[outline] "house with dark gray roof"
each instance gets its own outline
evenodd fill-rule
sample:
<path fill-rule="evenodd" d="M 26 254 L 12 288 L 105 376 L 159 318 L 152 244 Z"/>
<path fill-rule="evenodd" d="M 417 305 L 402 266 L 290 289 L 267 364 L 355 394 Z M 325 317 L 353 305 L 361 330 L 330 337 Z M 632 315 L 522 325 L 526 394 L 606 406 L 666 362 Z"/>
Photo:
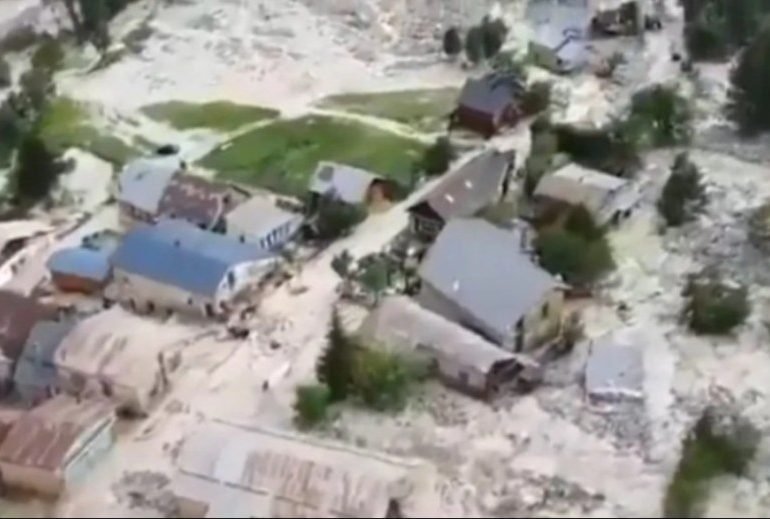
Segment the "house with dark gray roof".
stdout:
<path fill-rule="evenodd" d="M 224 215 L 249 197 L 246 194 L 226 184 L 215 182 L 198 176 L 187 174 L 180 174 L 175 176 L 170 180 L 163 193 L 158 206 L 157 216 L 184 220 L 202 229 L 213 230 L 222 230 L 224 226 Z"/>
<path fill-rule="evenodd" d="M 467 218 L 475 216 L 482 210 L 502 199 L 507 192 L 511 174 L 515 164 L 515 152 L 500 152 L 496 150 L 489 150 L 478 154 L 449 174 L 430 192 L 409 209 L 411 230 L 418 236 L 427 240 L 433 240 L 450 220 L 456 218 Z"/>
<path fill-rule="evenodd" d="M 231 237 L 205 231 L 180 220 L 163 220 L 156 225 L 137 228 L 128 233 L 112 257 L 115 287 L 120 300 L 137 310 L 154 311 L 183 311 L 213 316 L 226 313 L 232 309 L 233 300 L 244 291 L 257 285 L 274 264 L 277 256 L 253 244 L 243 243 Z"/>
<path fill-rule="evenodd" d="M 173 178 L 186 169 L 185 162 L 175 155 L 157 155 L 137 159 L 127 164 L 118 177 L 116 197 L 119 205 L 122 220 L 127 223 L 142 222 L 152 222 L 158 212 L 162 198 L 167 187 Z"/>
<path fill-rule="evenodd" d="M 452 117 L 453 124 L 466 128 L 481 134 L 486 137 L 490 137 L 498 132 L 502 127 L 515 125 L 522 116 L 520 101 L 524 88 L 519 79 L 510 74 L 492 73 L 480 78 L 472 78 L 467 80 L 461 92 L 457 108 Z"/>
<path fill-rule="evenodd" d="M 31 330 L 23 351 L 17 365 L 14 375 L 14 391 L 27 403 L 36 404 L 58 393 L 59 384 L 55 356 L 57 350 L 62 341 L 75 325 L 73 320 L 52 321 L 47 320 L 38 322 Z"/>
<path fill-rule="evenodd" d="M 523 249 L 522 234 L 513 230 L 499 228 L 481 219 L 451 219 L 428 252 L 419 270 L 422 285 L 417 300 L 422 306 L 474 331 L 506 349 L 517 352 L 529 350 L 556 336 L 560 330 L 564 297 L 563 288 L 551 275 L 541 269 Z"/>

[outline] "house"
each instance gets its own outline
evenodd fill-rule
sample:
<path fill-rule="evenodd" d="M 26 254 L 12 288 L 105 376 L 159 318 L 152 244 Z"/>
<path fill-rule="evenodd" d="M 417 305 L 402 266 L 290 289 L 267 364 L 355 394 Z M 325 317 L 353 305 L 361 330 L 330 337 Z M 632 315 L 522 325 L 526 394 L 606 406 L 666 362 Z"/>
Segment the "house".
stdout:
<path fill-rule="evenodd" d="M 14 390 L 27 403 L 38 403 L 58 393 L 59 389 L 58 375 L 54 356 L 64 337 L 73 329 L 75 322 L 68 320 L 61 321 L 39 321 L 31 330 L 23 351 L 18 361 L 14 374 Z"/>
<path fill-rule="evenodd" d="M 424 308 L 406 296 L 391 296 L 386 298 L 364 320 L 359 333 L 376 344 L 416 353 L 435 368 L 440 378 L 445 384 L 477 397 L 484 398 L 494 397 L 504 387 L 511 384 L 519 373 L 525 368 L 537 368 L 539 364 L 525 356 L 500 349 L 478 335 Z"/>
<path fill-rule="evenodd" d="M 224 226 L 223 218 L 225 214 L 240 203 L 246 200 L 246 195 L 242 192 L 224 184 L 213 182 L 204 178 L 188 174 L 179 174 L 172 177 L 162 194 L 158 207 L 157 216 L 184 220 L 205 230 L 222 230 Z"/>
<path fill-rule="evenodd" d="M 182 362 L 178 350 L 181 346 L 180 332 L 175 326 L 141 318 L 118 307 L 114 307 L 79 322 L 61 341 L 54 355 L 54 361 L 58 372 L 61 389 L 77 397 L 99 396 L 111 400 L 119 410 L 139 416 L 144 415 L 169 386 L 171 377 Z"/>
<path fill-rule="evenodd" d="M 611 222 L 616 223 L 623 217 L 627 217 L 640 200 L 640 194 L 630 181 L 571 163 L 553 173 L 543 176 L 536 188 L 533 196 L 536 216 L 544 217 L 562 210 L 566 207 L 585 206 L 598 225 L 605 225 Z"/>
<path fill-rule="evenodd" d="M 393 184 L 383 177 L 368 171 L 343 164 L 328 162 L 320 162 L 311 178 L 309 188 L 311 195 L 311 207 L 315 207 L 319 199 L 323 197 L 330 197 L 351 205 L 375 205 L 393 199 Z"/>
<path fill-rule="evenodd" d="M 23 414 L 10 429 L 0 447 L 0 474 L 4 485 L 11 488 L 32 491 L 51 496 L 58 496 L 72 483 L 80 479 L 113 444 L 115 416 L 112 406 L 105 402 L 97 400 L 79 401 L 67 396 L 60 395 Z"/>
<path fill-rule="evenodd" d="M 16 364 L 23 351 L 31 330 L 38 321 L 56 318 L 58 312 L 54 308 L 46 306 L 29 297 L 5 290 L 0 290 L 0 394 L 8 391 L 12 384 L 12 377 Z"/>
<path fill-rule="evenodd" d="M 183 443 L 177 462 L 177 469 L 171 485 L 183 517 L 354 517 L 358 518 L 413 517 L 429 517 L 437 504 L 428 502 L 434 477 L 428 465 L 423 462 L 398 458 L 284 432 L 219 422 L 207 422 L 200 426 Z"/>
<path fill-rule="evenodd" d="M 642 347 L 639 343 L 640 335 L 636 330 L 626 328 L 618 331 L 611 332 L 593 341 L 590 346 L 590 351 L 585 370 L 585 388 L 589 401 L 595 405 L 609 405 L 623 401 L 641 401 L 644 397 L 643 387 L 645 374 Z"/>
<path fill-rule="evenodd" d="M 472 78 L 467 80 L 461 92 L 457 108 L 452 116 L 452 124 L 469 129 L 486 137 L 490 137 L 500 131 L 503 127 L 515 125 L 522 116 L 520 105 L 520 100 L 525 88 L 518 79 L 509 74 L 492 73 L 480 78 Z"/>
<path fill-rule="evenodd" d="M 87 294 L 94 294 L 100 292 L 109 282 L 111 275 L 110 257 L 108 253 L 100 250 L 95 250 L 83 247 L 75 247 L 58 250 L 48 260 L 47 267 L 51 275 L 52 281 L 59 290 L 67 292 L 79 292 Z"/>
<path fill-rule="evenodd" d="M 122 171 L 118 179 L 116 196 L 120 210 L 121 219 L 126 225 L 138 222 L 151 223 L 158 213 L 161 201 L 167 187 L 173 178 L 186 170 L 185 162 L 175 155 L 156 155 L 137 159 L 127 164 Z"/>
<path fill-rule="evenodd" d="M 431 242 L 450 220 L 456 218 L 467 218 L 475 216 L 483 209 L 501 200 L 508 192 L 510 178 L 515 164 L 515 152 L 501 152 L 490 149 L 475 156 L 447 176 L 427 195 L 409 208 L 411 230 L 417 236 Z"/>
<path fill-rule="evenodd" d="M 529 350 L 558 335 L 560 331 L 564 295 L 562 286 L 546 272 L 539 268 L 523 250 L 525 236 L 516 230 L 502 229 L 480 219 L 456 219 L 449 222 L 428 252 L 419 270 L 422 285 L 417 300 L 422 306 L 466 327 L 508 350 L 518 352 Z"/>
<path fill-rule="evenodd" d="M 256 196 L 239 205 L 225 215 L 226 234 L 242 242 L 257 244 L 265 250 L 272 250 L 279 249 L 295 236 L 303 224 L 303 219 L 302 215 L 284 210 L 277 206 L 269 198 L 262 196 Z"/>
<path fill-rule="evenodd" d="M 272 253 L 252 244 L 242 243 L 229 237 L 205 231 L 181 221 L 167 220 L 152 226 L 137 228 L 128 233 L 112 258 L 117 297 L 135 309 L 141 309 L 151 313 L 155 311 L 179 311 L 202 314 L 210 317 L 227 313 L 236 297 L 248 289 L 256 286 L 275 264 L 276 258 Z"/>
<path fill-rule="evenodd" d="M 586 44 L 582 30 L 571 27 L 563 28 L 548 24 L 537 28 L 534 35 L 529 44 L 529 54 L 534 64 L 553 72 L 565 74 L 575 72 L 585 67 L 588 62 L 588 56 Z"/>

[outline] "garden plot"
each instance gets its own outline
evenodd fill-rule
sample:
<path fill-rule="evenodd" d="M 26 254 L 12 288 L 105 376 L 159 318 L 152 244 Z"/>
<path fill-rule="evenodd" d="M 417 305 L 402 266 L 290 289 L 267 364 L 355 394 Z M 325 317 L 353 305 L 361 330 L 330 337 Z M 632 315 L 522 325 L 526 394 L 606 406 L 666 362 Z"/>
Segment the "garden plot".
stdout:
<path fill-rule="evenodd" d="M 246 125 L 272 119 L 280 114 L 275 110 L 256 106 L 242 105 L 226 101 L 217 101 L 205 103 L 196 103 L 177 101 L 171 101 L 149 105 L 142 108 L 142 112 L 153 120 L 166 123 L 178 130 L 207 129 L 225 132 L 236 130 Z"/>

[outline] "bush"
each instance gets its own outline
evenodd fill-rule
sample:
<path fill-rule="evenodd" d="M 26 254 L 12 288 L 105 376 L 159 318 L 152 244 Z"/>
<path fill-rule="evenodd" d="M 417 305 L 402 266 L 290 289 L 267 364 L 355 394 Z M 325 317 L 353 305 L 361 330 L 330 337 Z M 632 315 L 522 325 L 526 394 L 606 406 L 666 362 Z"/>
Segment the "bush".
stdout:
<path fill-rule="evenodd" d="M 576 285 L 585 285 L 595 282 L 603 275 L 614 267 L 611 251 L 605 237 L 592 240 L 588 240 L 576 234 L 560 229 L 553 229 L 540 232 L 536 241 L 536 247 L 541 265 L 552 274 L 559 275 L 568 283 Z"/>
<path fill-rule="evenodd" d="M 0 89 L 5 88 L 11 86 L 12 82 L 11 70 L 8 62 L 4 58 L 0 57 Z"/>
<path fill-rule="evenodd" d="M 49 97 L 55 93 L 55 87 L 49 73 L 41 69 L 33 69 L 24 73 L 19 79 L 23 100 L 34 112 L 39 113 L 43 110 Z"/>
<path fill-rule="evenodd" d="M 330 401 L 330 390 L 325 384 L 301 385 L 296 388 L 296 398 L 293 407 L 295 414 L 295 422 L 298 427 L 307 429 L 314 427 L 324 422 L 327 418 Z"/>
<path fill-rule="evenodd" d="M 417 377 L 417 371 L 406 358 L 395 353 L 379 349 L 372 349 L 366 348 L 361 351 L 357 357 L 356 367 L 353 384 L 356 395 L 365 406 L 377 411 L 398 411 L 405 407 L 410 391 Z"/>
<path fill-rule="evenodd" d="M 339 200 L 331 198 L 322 198 L 319 203 L 316 218 L 315 227 L 318 238 L 322 240 L 333 240 L 349 233 L 351 229 L 365 219 L 367 214 L 366 209 L 360 206 L 348 204 Z"/>
<path fill-rule="evenodd" d="M 635 93 L 632 99 L 631 112 L 626 130 L 632 133 L 641 132 L 644 136 L 636 134 L 636 138 L 644 137 L 652 147 L 680 145 L 689 141 L 692 130 L 691 125 L 693 114 L 688 100 L 679 94 L 675 88 L 662 85 L 654 85 Z"/>
<path fill-rule="evenodd" d="M 473 64 L 477 64 L 484 60 L 485 56 L 484 43 L 484 35 L 480 27 L 473 27 L 467 32 L 465 43 L 465 50 L 467 59 Z"/>
<path fill-rule="evenodd" d="M 434 176 L 442 174 L 447 171 L 456 155 L 453 145 L 448 137 L 440 137 L 428 148 L 427 148 L 423 157 L 423 168 L 426 174 L 430 176 Z"/>
<path fill-rule="evenodd" d="M 697 61 L 717 61 L 722 60 L 728 55 L 728 46 L 724 35 L 720 32 L 719 28 L 715 27 L 705 20 L 700 19 L 685 27 L 684 36 L 685 45 L 691 59 Z"/>
<path fill-rule="evenodd" d="M 534 192 L 542 176 L 551 170 L 553 164 L 553 160 L 558 150 L 558 139 L 556 134 L 552 131 L 549 123 L 542 119 L 538 119 L 530 126 L 532 143 L 530 154 L 524 164 L 522 174 L 524 178 L 524 191 L 527 196 L 531 196 Z"/>
<path fill-rule="evenodd" d="M 60 43 L 57 39 L 50 37 L 45 37 L 32 56 L 31 61 L 33 68 L 47 71 L 49 73 L 57 71 L 61 66 L 64 60 L 64 52 Z"/>
<path fill-rule="evenodd" d="M 365 266 L 358 279 L 361 284 L 367 290 L 374 295 L 376 303 L 378 302 L 383 291 L 389 286 L 390 274 L 390 269 L 384 258 L 379 258 L 371 261 Z"/>
<path fill-rule="evenodd" d="M 701 182 L 701 175 L 696 165 L 690 161 L 686 152 L 677 156 L 673 164 L 671 173 L 664 187 L 660 198 L 657 204 L 658 211 L 668 226 L 678 226 L 692 219 L 697 212 L 701 209 L 705 201 L 704 187 Z"/>
<path fill-rule="evenodd" d="M 444 33 L 443 40 L 443 49 L 445 54 L 452 57 L 457 56 L 463 49 L 463 44 L 459 29 L 455 27 L 452 27 Z"/>
<path fill-rule="evenodd" d="M 569 155 L 571 159 L 579 164 L 589 168 L 600 170 L 619 177 L 629 177 L 640 167 L 641 161 L 638 150 L 639 144 L 628 131 L 628 127 L 621 123 L 616 122 L 603 128 L 597 129 L 585 129 L 566 124 L 557 125 L 553 127 L 558 141 L 558 151 Z"/>
<path fill-rule="evenodd" d="M 748 300 L 748 292 L 746 288 L 741 286 L 728 286 L 716 278 L 708 276 L 700 276 L 689 279 L 683 295 L 689 300 L 685 307 L 684 315 L 691 330 L 699 334 L 706 334 L 721 335 L 730 333 L 733 329 L 743 323 L 749 315 L 751 310 Z"/>
<path fill-rule="evenodd" d="M 33 27 L 27 26 L 23 26 L 9 32 L 0 39 L 0 52 L 22 52 L 35 44 L 39 40 L 39 36 Z"/>
<path fill-rule="evenodd" d="M 343 279 L 347 277 L 350 272 L 350 267 L 353 261 L 353 257 L 348 250 L 344 250 L 339 254 L 333 257 L 331 264 L 332 269 Z"/>
<path fill-rule="evenodd" d="M 603 230 L 597 226 L 588 210 L 583 205 L 570 208 L 564 223 L 564 230 L 587 241 L 599 240 L 603 237 Z"/>
<path fill-rule="evenodd" d="M 508 31 L 508 29 L 502 19 L 492 19 L 485 17 L 480 26 L 480 30 L 482 35 L 483 49 L 484 57 L 488 59 L 497 55 L 500 51 L 505 41 Z"/>
<path fill-rule="evenodd" d="M 547 82 L 536 82 L 528 87 L 521 100 L 521 108 L 525 115 L 531 116 L 541 112 L 547 110 L 550 104 L 551 96 L 551 84 Z"/>

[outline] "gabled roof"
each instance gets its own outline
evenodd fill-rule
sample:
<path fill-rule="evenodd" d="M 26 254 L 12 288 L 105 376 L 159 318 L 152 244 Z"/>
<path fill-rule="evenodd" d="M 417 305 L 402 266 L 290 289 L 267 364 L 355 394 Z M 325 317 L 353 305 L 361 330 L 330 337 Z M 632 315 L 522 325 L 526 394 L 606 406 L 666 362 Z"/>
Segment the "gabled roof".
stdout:
<path fill-rule="evenodd" d="M 187 174 L 181 174 L 172 178 L 165 189 L 159 203 L 158 215 L 182 219 L 197 225 L 201 225 L 207 228 L 213 227 L 224 214 L 241 201 L 241 196 L 227 185 L 213 182 L 201 177 Z"/>
<path fill-rule="evenodd" d="M 261 196 L 255 196 L 236 207 L 225 216 L 228 234 L 239 235 L 263 236 L 275 229 L 291 222 L 296 222 L 298 227 L 302 220 L 302 216 L 282 209 L 267 197 Z"/>
<path fill-rule="evenodd" d="M 456 219 L 450 221 L 439 235 L 420 268 L 421 279 L 498 335 L 505 336 L 516 322 L 540 303 L 549 292 L 558 287 L 556 280 L 532 262 L 530 258 L 522 252 L 522 238 L 519 232 L 499 228 L 481 219 Z"/>
<path fill-rule="evenodd" d="M 135 229 L 128 233 L 112 258 L 113 267 L 197 294 L 208 296 L 215 295 L 225 275 L 233 266 L 243 263 L 259 261 L 270 258 L 270 253 L 248 243 L 241 243 L 229 237 L 201 230 L 185 222 L 173 220 L 165 220 L 154 226 L 147 226 Z"/>
<path fill-rule="evenodd" d="M 515 102 L 516 97 L 523 91 L 523 86 L 518 79 L 510 75 L 504 75 L 493 73 L 480 78 L 471 78 L 466 81 L 459 97 L 459 105 L 466 108 L 492 116 L 500 113 Z"/>
<path fill-rule="evenodd" d="M 551 174 L 544 175 L 538 184 L 534 193 L 535 197 L 544 197 L 565 202 L 571 205 L 581 205 L 594 215 L 598 214 L 607 202 L 612 194 L 626 186 L 629 181 L 591 169 L 585 168 L 577 164 L 571 163 Z"/>
<path fill-rule="evenodd" d="M 125 166 L 118 179 L 118 200 L 150 214 L 156 214 L 165 189 L 174 176 L 185 169 L 183 161 L 177 156 L 155 156 L 136 159 Z"/>
<path fill-rule="evenodd" d="M 342 164 L 330 162 L 320 162 L 310 181 L 309 191 L 322 195 L 329 195 L 349 204 L 365 203 L 368 190 L 372 182 L 383 177 L 365 170 Z"/>
<path fill-rule="evenodd" d="M 53 471 L 62 470 L 88 446 L 89 440 L 96 430 L 112 425 L 114 418 L 114 411 L 112 406 L 106 402 L 98 400 L 86 400 L 79 402 L 68 396 L 60 395 L 23 414 L 12 427 L 0 447 L 0 462 L 21 466 Z"/>
<path fill-rule="evenodd" d="M 31 298 L 10 291 L 0 290 L 0 349 L 6 357 L 12 360 L 18 359 L 31 330 L 38 321 L 55 317 L 58 313 L 55 309 L 44 305 Z"/>
<path fill-rule="evenodd" d="M 74 327 L 74 322 L 68 321 L 40 321 L 32 328 L 18 364 L 14 373 L 14 377 L 17 387 L 53 385 L 58 377 L 54 361 L 56 351 L 64 338 Z"/>
<path fill-rule="evenodd" d="M 82 247 L 77 247 L 58 250 L 49 259 L 47 263 L 47 268 L 53 273 L 71 275 L 100 282 L 105 282 L 109 278 L 111 271 L 111 266 L 109 260 L 109 253 L 98 250 L 94 250 Z"/>
<path fill-rule="evenodd" d="M 495 202 L 500 197 L 503 183 L 514 161 L 514 154 L 510 153 L 503 153 L 496 150 L 489 150 L 476 155 L 442 180 L 435 188 L 410 209 L 414 209 L 422 204 L 426 204 L 445 221 L 455 218 L 471 217 L 476 215 L 480 210 Z"/>

